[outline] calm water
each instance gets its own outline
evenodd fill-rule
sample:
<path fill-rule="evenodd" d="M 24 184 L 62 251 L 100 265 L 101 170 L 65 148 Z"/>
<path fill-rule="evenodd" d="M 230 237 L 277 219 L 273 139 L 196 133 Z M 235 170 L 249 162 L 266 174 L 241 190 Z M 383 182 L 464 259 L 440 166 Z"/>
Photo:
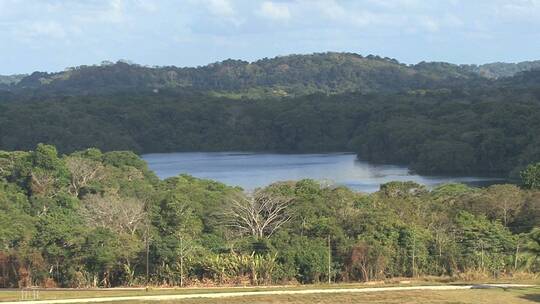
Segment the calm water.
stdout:
<path fill-rule="evenodd" d="M 248 191 L 260 187 L 265 186 L 277 181 L 296 180 L 307 178 L 331 182 L 341 185 L 345 185 L 355 190 L 365 192 L 373 192 L 378 190 L 380 184 L 392 181 L 414 181 L 431 187 L 445 182 L 458 182 L 480 186 L 504 181 L 491 178 L 468 177 L 423 176 L 409 173 L 406 167 L 390 165 L 374 165 L 364 161 L 358 161 L 355 154 L 343 153 L 311 154 L 274 154 L 225 152 L 207 153 L 196 152 L 198 153 L 181 153 L 147 154 L 142 156 L 148 163 L 150 168 L 161 178 L 165 178 L 185 173 L 200 178 L 216 180 L 232 186 L 240 186 Z"/>

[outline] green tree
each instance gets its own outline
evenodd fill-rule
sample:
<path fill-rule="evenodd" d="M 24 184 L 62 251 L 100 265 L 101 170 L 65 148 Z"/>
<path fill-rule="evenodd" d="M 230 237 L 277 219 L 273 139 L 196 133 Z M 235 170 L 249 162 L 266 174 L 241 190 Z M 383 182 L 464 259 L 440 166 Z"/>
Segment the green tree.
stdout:
<path fill-rule="evenodd" d="M 530 189 L 540 189 L 540 163 L 535 163 L 537 164 L 532 164 L 528 165 L 526 169 L 521 172 L 521 176 L 524 186 Z"/>
<path fill-rule="evenodd" d="M 540 268 L 540 228 L 535 228 L 530 232 L 528 242 L 526 243 L 525 252 L 527 257 L 526 267 L 533 271 L 538 271 Z"/>

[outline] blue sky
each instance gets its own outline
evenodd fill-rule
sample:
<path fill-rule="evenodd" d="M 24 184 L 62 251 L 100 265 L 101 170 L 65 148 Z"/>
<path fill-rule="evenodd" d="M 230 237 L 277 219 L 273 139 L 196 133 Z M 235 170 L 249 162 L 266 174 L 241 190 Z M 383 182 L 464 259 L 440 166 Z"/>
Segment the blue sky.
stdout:
<path fill-rule="evenodd" d="M 229 58 L 252 60 L 280 55 L 329 51 L 343 51 L 392 57 L 409 64 L 421 61 L 446 61 L 456 63 L 481 63 L 499 61 L 511 62 L 540 59 L 540 0 L 324 0 L 270 1 L 240 0 L 0 0 L 0 74 L 26 73 L 34 71 L 59 71 L 66 67 L 124 59 L 147 65 L 197 66 Z"/>

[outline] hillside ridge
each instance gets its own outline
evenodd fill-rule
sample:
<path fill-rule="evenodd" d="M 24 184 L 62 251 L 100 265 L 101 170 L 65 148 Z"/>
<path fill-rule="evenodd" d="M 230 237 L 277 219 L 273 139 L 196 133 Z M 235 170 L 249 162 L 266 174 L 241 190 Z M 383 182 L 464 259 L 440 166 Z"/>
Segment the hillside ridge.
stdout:
<path fill-rule="evenodd" d="M 183 67 L 169 66 L 151 67 L 135 64 L 122 60 L 115 63 L 105 61 L 98 65 L 73 67 L 61 72 L 35 72 L 24 77 L 0 76 L 0 88 L 11 91 L 24 91 L 33 90 L 75 94 L 106 93 L 131 90 L 148 91 L 163 89 L 191 89 L 199 91 L 208 91 L 231 96 L 232 93 L 242 97 L 279 96 L 295 96 L 316 93 L 338 94 L 348 92 L 377 93 L 392 93 L 420 89 L 428 89 L 461 87 L 471 83 L 484 82 L 499 78 L 513 76 L 518 73 L 540 67 L 540 61 L 531 61 L 514 64 L 510 63 L 494 63 L 479 65 L 460 65 L 443 62 L 422 62 L 415 64 L 405 64 L 391 58 L 372 55 L 364 56 L 353 53 L 326 52 L 303 55 L 290 55 L 259 59 L 252 62 L 230 59 L 196 67 Z"/>

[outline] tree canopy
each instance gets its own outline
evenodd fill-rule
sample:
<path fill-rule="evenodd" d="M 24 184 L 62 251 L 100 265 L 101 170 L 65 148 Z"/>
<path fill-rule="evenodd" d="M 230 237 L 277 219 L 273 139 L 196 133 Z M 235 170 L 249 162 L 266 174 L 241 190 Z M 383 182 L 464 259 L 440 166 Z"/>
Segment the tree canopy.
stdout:
<path fill-rule="evenodd" d="M 273 284 L 287 282 L 311 283 L 330 280 L 335 281 L 370 281 L 401 276 L 444 275 L 463 279 L 469 272 L 508 275 L 516 271 L 538 272 L 540 268 L 538 256 L 538 227 L 540 223 L 540 191 L 533 189 L 521 189 L 512 185 L 499 185 L 486 188 L 473 188 L 460 184 L 447 184 L 431 190 L 413 182 L 393 182 L 382 185 L 379 191 L 372 194 L 357 193 L 343 187 L 323 185 L 313 180 L 277 182 L 248 196 L 241 189 L 185 175 L 159 180 L 135 154 L 128 152 L 102 152 L 94 148 L 60 156 L 54 146 L 42 145 L 29 152 L 0 152 L 0 287 L 12 287 L 33 285 L 75 287 L 154 285 L 235 284 Z M 146 278 L 147 256 L 149 273 Z"/>

